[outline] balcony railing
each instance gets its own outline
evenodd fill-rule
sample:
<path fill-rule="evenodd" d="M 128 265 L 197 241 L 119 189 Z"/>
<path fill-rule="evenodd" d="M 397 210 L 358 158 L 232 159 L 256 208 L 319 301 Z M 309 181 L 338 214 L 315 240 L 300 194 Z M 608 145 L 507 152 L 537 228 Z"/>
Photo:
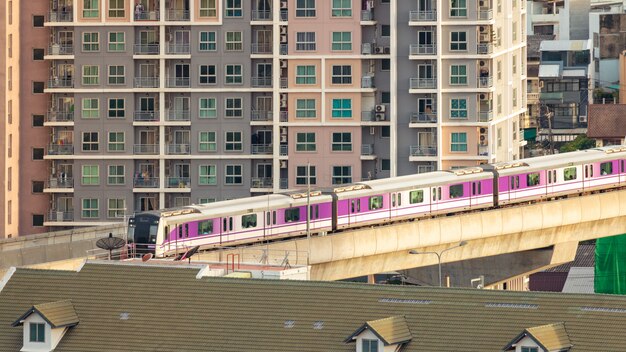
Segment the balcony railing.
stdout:
<path fill-rule="evenodd" d="M 265 177 L 261 178 L 257 177 L 253 177 L 251 181 L 251 187 L 254 188 L 272 188 L 273 186 L 273 179 L 271 178 Z"/>
<path fill-rule="evenodd" d="M 437 16 L 437 14 L 436 10 L 432 10 L 430 11 L 411 11 L 409 20 L 410 22 L 427 21 L 435 21 Z"/>
<path fill-rule="evenodd" d="M 279 150 L 279 152 L 280 156 L 287 156 L 288 154 L 288 145 L 280 145 Z"/>
<path fill-rule="evenodd" d="M 478 148 L 478 155 L 481 156 L 489 156 L 489 146 L 487 145 L 480 145 L 479 143 Z"/>
<path fill-rule="evenodd" d="M 527 93 L 527 98 L 529 101 L 533 100 L 537 101 L 538 99 L 539 101 L 540 93 Z"/>
<path fill-rule="evenodd" d="M 272 45 L 269 43 L 252 43 L 252 54 L 271 54 L 272 52 Z"/>
<path fill-rule="evenodd" d="M 436 88 L 437 80 L 436 78 L 411 78 L 410 81 L 410 89 L 432 89 Z"/>
<path fill-rule="evenodd" d="M 373 21 L 374 19 L 374 15 L 372 11 L 370 10 L 362 10 L 361 13 L 361 21 Z"/>
<path fill-rule="evenodd" d="M 73 155 L 74 153 L 74 148 L 72 144 L 52 144 L 48 146 L 48 155 Z"/>
<path fill-rule="evenodd" d="M 272 77 L 258 77 L 255 76 L 251 77 L 251 83 L 252 87 L 271 87 L 272 85 Z"/>
<path fill-rule="evenodd" d="M 73 20 L 73 11 L 70 9 L 66 9 L 66 11 L 52 11 L 48 13 L 48 21 L 51 22 L 72 22 Z"/>
<path fill-rule="evenodd" d="M 189 44 L 168 43 L 167 42 L 166 49 L 166 53 L 169 54 L 190 54 L 190 44 Z"/>
<path fill-rule="evenodd" d="M 479 9 L 478 14 L 479 12 L 479 20 L 489 20 L 493 19 L 493 10 L 491 9 Z"/>
<path fill-rule="evenodd" d="M 52 43 L 48 48 L 48 55 L 73 55 L 74 53 L 74 49 L 73 45 L 62 44 L 58 44 Z"/>
<path fill-rule="evenodd" d="M 142 11 L 134 14 L 136 15 L 134 15 L 136 21 L 157 21 L 160 19 L 160 15 L 159 11 Z"/>
<path fill-rule="evenodd" d="M 288 21 L 288 10 L 286 9 L 281 9 L 280 12 L 280 21 Z"/>
<path fill-rule="evenodd" d="M 251 152 L 253 155 L 262 154 L 272 154 L 272 145 L 256 144 L 252 144 L 251 148 Z"/>
<path fill-rule="evenodd" d="M 437 154 L 437 147 L 435 146 L 427 146 L 411 145 L 410 148 L 410 156 L 436 156 Z"/>
<path fill-rule="evenodd" d="M 288 53 L 288 45 L 286 44 L 280 44 L 280 55 L 287 55 Z"/>
<path fill-rule="evenodd" d="M 48 217 L 48 221 L 53 222 L 62 222 L 73 221 L 74 219 L 74 215 L 73 211 L 57 211 L 53 210 L 49 212 Z"/>
<path fill-rule="evenodd" d="M 281 122 L 288 122 L 288 111 L 280 111 L 279 116 L 280 123 Z"/>
<path fill-rule="evenodd" d="M 410 55 L 432 55 L 436 54 L 436 44 L 411 44 L 410 47 Z"/>
<path fill-rule="evenodd" d="M 135 144 L 133 149 L 134 153 L 134 154 L 153 155 L 158 154 L 159 152 L 159 145 L 157 144 Z"/>
<path fill-rule="evenodd" d="M 167 144 L 166 146 L 166 150 L 167 154 L 172 155 L 185 155 L 190 154 L 190 144 Z"/>
<path fill-rule="evenodd" d="M 280 189 L 288 189 L 288 179 L 286 178 L 280 178 L 279 181 L 279 185 Z"/>
<path fill-rule="evenodd" d="M 376 121 L 375 114 L 376 113 L 372 110 L 368 111 L 362 111 L 361 114 L 361 121 L 369 122 Z"/>
<path fill-rule="evenodd" d="M 431 112 L 419 112 L 413 113 L 411 114 L 410 123 L 414 123 L 416 124 L 423 123 L 436 123 L 437 121 L 437 114 L 436 110 Z"/>
<path fill-rule="evenodd" d="M 365 144 L 361 145 L 361 155 L 364 156 L 369 156 L 374 155 L 374 145 L 372 144 Z"/>
<path fill-rule="evenodd" d="M 147 176 L 145 177 L 141 175 L 136 175 L 133 182 L 133 187 L 136 188 L 159 188 L 159 178 L 157 177 L 149 177 Z"/>
<path fill-rule="evenodd" d="M 254 121 L 271 121 L 273 115 L 272 111 L 268 111 L 252 110 L 251 113 L 251 120 Z"/>
<path fill-rule="evenodd" d="M 190 87 L 190 78 L 188 77 L 175 77 L 173 78 L 168 78 L 167 81 L 167 87 L 169 88 L 186 87 Z"/>
<path fill-rule="evenodd" d="M 74 79 L 72 78 L 68 78 L 60 77 L 62 78 L 55 77 L 57 78 L 53 78 L 49 79 L 48 84 L 48 88 L 70 88 L 74 87 Z"/>
<path fill-rule="evenodd" d="M 487 110 L 489 111 L 479 111 L 478 116 L 479 114 L 479 122 L 488 122 L 492 120 L 493 118 L 493 111 L 491 110 Z"/>
<path fill-rule="evenodd" d="M 73 178 L 69 177 L 51 177 L 48 181 L 48 188 L 53 188 L 51 189 L 60 188 L 67 189 L 75 187 L 74 186 L 74 182 Z"/>
<path fill-rule="evenodd" d="M 134 114 L 134 121 L 143 122 L 154 121 L 158 121 L 159 119 L 159 112 L 157 111 L 143 111 L 139 110 L 141 111 L 135 111 Z"/>
<path fill-rule="evenodd" d="M 288 87 L 288 78 L 286 77 L 281 77 L 280 80 L 280 88 L 283 89 L 287 89 Z"/>
<path fill-rule="evenodd" d="M 134 49 L 134 53 L 138 55 L 155 55 L 159 54 L 160 49 L 160 45 L 158 44 L 135 44 Z"/>
<path fill-rule="evenodd" d="M 47 116 L 47 121 L 50 122 L 69 122 L 74 121 L 74 112 L 72 111 L 48 111 Z"/>
<path fill-rule="evenodd" d="M 272 20 L 272 11 L 262 10 L 253 10 L 252 13 L 252 21 L 268 21 Z"/>
<path fill-rule="evenodd" d="M 373 88 L 375 87 L 374 82 L 374 77 L 372 76 L 363 76 L 361 79 L 361 88 Z"/>
<path fill-rule="evenodd" d="M 166 188 L 189 188 L 190 186 L 190 178 L 188 177 L 166 177 Z"/>
<path fill-rule="evenodd" d="M 166 14 L 166 21 L 189 21 L 190 19 L 190 12 L 187 10 L 168 10 Z"/>
<path fill-rule="evenodd" d="M 477 77 L 477 87 L 480 88 L 491 88 L 493 85 L 493 77 L 491 76 L 481 76 Z"/>
<path fill-rule="evenodd" d="M 190 110 L 168 110 L 166 115 L 167 121 L 190 121 L 190 114 L 191 116 Z"/>
<path fill-rule="evenodd" d="M 135 77 L 134 82 L 134 87 L 137 88 L 158 88 L 159 86 L 159 77 Z"/>
<path fill-rule="evenodd" d="M 490 43 L 481 43 L 477 44 L 477 53 L 480 54 L 491 54 L 493 51 L 493 45 Z"/>

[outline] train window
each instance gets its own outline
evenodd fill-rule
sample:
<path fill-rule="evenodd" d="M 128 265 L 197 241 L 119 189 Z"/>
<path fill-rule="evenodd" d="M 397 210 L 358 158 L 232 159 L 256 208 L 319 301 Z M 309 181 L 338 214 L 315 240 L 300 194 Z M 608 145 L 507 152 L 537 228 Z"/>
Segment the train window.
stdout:
<path fill-rule="evenodd" d="M 435 201 L 436 201 L 437 195 L 437 193 L 436 188 L 433 188 L 432 191 L 432 200 Z"/>
<path fill-rule="evenodd" d="M 519 176 L 515 176 L 515 188 L 518 189 L 520 188 L 519 181 L 520 177 Z"/>
<path fill-rule="evenodd" d="M 482 194 L 482 184 L 479 180 L 479 182 L 477 182 L 478 186 L 478 193 L 476 194 L 480 194 L 478 195 Z"/>
<path fill-rule="evenodd" d="M 287 223 L 292 222 L 296 222 L 300 220 L 300 209 L 296 207 L 292 208 L 289 208 L 285 210 L 285 220 Z"/>
<path fill-rule="evenodd" d="M 223 225 L 222 230 L 223 232 L 228 231 L 227 224 L 227 218 L 223 218 Z"/>
<path fill-rule="evenodd" d="M 241 224 L 242 228 L 249 228 L 256 227 L 257 225 L 257 215 L 255 214 L 246 214 L 248 215 L 243 215 L 241 219 Z"/>
<path fill-rule="evenodd" d="M 277 221 L 277 216 L 276 211 L 273 211 L 273 224 L 276 225 Z"/>
<path fill-rule="evenodd" d="M 540 177 L 539 173 L 529 173 L 531 174 L 527 174 L 527 186 L 535 186 L 539 184 L 540 182 Z"/>
<path fill-rule="evenodd" d="M 476 182 L 472 183 L 472 195 L 476 195 L 476 183 L 474 183 Z"/>
<path fill-rule="evenodd" d="M 456 198 L 463 197 L 464 193 L 463 186 L 463 184 L 459 184 L 457 185 L 453 185 L 449 187 L 449 196 L 451 199 Z"/>
<path fill-rule="evenodd" d="M 612 162 L 604 162 L 606 163 L 601 163 L 600 167 L 601 173 L 601 175 L 611 175 L 613 172 L 613 166 Z"/>
<path fill-rule="evenodd" d="M 552 172 L 550 171 L 548 171 L 548 184 L 551 184 L 552 182 Z"/>
<path fill-rule="evenodd" d="M 267 212 L 266 215 L 266 225 L 270 225 L 271 223 L 271 216 L 270 212 Z"/>
<path fill-rule="evenodd" d="M 233 229 L 233 219 L 231 216 L 229 219 L 229 230 L 232 231 Z"/>
<path fill-rule="evenodd" d="M 577 171 L 576 167 L 570 167 L 564 169 L 563 174 L 564 181 L 568 181 L 575 180 L 577 177 Z"/>
<path fill-rule="evenodd" d="M 553 170 L 552 172 L 552 176 L 553 182 L 556 182 L 557 181 L 556 170 Z"/>
<path fill-rule="evenodd" d="M 442 198 L 442 192 L 441 187 L 438 187 L 438 193 L 437 191 L 438 199 L 440 202 Z"/>
<path fill-rule="evenodd" d="M 396 205 L 396 194 L 392 194 L 392 207 L 395 207 Z"/>
<path fill-rule="evenodd" d="M 209 220 L 205 221 L 203 221 L 199 222 L 198 227 L 198 234 L 201 235 L 207 235 L 212 233 L 213 231 L 213 221 Z"/>
<path fill-rule="evenodd" d="M 187 224 L 183 225 L 185 226 L 185 238 L 188 238 L 189 236 L 189 225 Z"/>
<path fill-rule="evenodd" d="M 402 196 L 399 192 L 397 195 L 397 205 L 400 206 L 401 206 L 402 200 Z"/>
<path fill-rule="evenodd" d="M 179 225 L 178 228 L 178 238 L 182 238 L 182 225 Z"/>
<path fill-rule="evenodd" d="M 369 198 L 369 210 L 374 210 L 381 209 L 383 206 L 383 197 L 381 196 L 373 196 Z"/>
<path fill-rule="evenodd" d="M 357 212 L 360 212 L 360 208 L 361 200 L 359 199 L 356 200 Z"/>
<path fill-rule="evenodd" d="M 351 200 L 351 212 L 354 213 L 355 211 L 355 200 Z"/>
<path fill-rule="evenodd" d="M 422 203 L 424 201 L 424 197 L 423 190 L 414 190 L 409 193 L 409 200 L 410 204 Z"/>
<path fill-rule="evenodd" d="M 624 160 L 621 160 L 621 172 L 624 173 L 625 171 L 625 164 Z"/>
<path fill-rule="evenodd" d="M 169 226 L 165 226 L 164 229 L 164 237 L 165 241 L 168 241 L 169 239 L 169 230 L 170 230 Z"/>
<path fill-rule="evenodd" d="M 318 219 L 319 219 L 319 205 L 315 205 L 315 218 Z"/>

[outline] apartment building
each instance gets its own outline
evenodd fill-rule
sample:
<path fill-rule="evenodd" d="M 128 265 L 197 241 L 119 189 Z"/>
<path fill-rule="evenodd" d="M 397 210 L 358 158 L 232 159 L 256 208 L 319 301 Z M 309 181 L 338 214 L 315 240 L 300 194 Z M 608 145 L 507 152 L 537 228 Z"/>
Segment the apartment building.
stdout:
<path fill-rule="evenodd" d="M 22 34 L 41 31 L 44 41 L 30 44 L 43 59 L 44 70 L 21 69 L 22 77 L 30 76 L 27 89 L 41 88 L 43 94 L 30 94 L 20 102 L 22 124 L 33 130 L 30 119 L 42 119 L 39 136 L 21 133 L 20 156 L 41 167 L 36 172 L 20 174 L 20 191 L 33 197 L 19 206 L 20 234 L 70 227 L 118 222 L 134 212 L 208 202 L 306 187 L 327 187 L 364 180 L 473 165 L 518 157 L 519 115 L 524 113 L 525 101 L 525 1 L 415 0 L 54 0 L 19 3 L 25 16 Z M 33 27 L 34 19 L 44 18 L 41 29 Z"/>

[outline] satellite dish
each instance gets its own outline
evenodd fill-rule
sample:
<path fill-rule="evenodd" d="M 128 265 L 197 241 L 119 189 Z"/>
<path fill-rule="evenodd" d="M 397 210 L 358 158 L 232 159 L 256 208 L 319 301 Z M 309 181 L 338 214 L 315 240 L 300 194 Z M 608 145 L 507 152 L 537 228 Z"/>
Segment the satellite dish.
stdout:
<path fill-rule="evenodd" d="M 96 246 L 101 249 L 108 250 L 109 252 L 109 260 L 111 260 L 111 258 L 112 250 L 121 248 L 125 246 L 127 242 L 123 239 L 118 237 L 113 237 L 112 233 L 109 233 L 109 237 L 100 239 L 96 242 Z"/>
<path fill-rule="evenodd" d="M 180 259 L 181 260 L 188 259 L 190 263 L 191 259 L 191 255 L 192 256 L 198 252 L 200 246 L 196 246 L 188 250 L 184 253 Z"/>
<path fill-rule="evenodd" d="M 146 254 L 142 256 L 142 262 L 146 262 L 153 258 L 153 254 L 151 253 L 146 253 Z"/>

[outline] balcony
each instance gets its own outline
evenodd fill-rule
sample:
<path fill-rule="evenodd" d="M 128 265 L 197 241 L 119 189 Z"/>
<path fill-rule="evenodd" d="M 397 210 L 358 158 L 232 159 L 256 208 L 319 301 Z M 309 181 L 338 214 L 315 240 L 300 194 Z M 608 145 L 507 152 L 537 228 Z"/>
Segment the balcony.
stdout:
<path fill-rule="evenodd" d="M 482 54 L 480 55 L 487 54 L 491 54 L 493 51 L 493 45 L 490 43 L 481 43 L 477 44 L 477 54 Z"/>
<path fill-rule="evenodd" d="M 478 147 L 478 152 L 477 152 L 479 156 L 483 156 L 488 157 L 489 155 L 489 146 L 487 145 L 483 145 L 479 144 Z"/>
<path fill-rule="evenodd" d="M 157 144 L 135 144 L 133 148 L 133 150 L 134 154 L 143 155 L 155 155 L 159 153 L 159 145 Z"/>
<path fill-rule="evenodd" d="M 73 88 L 74 86 L 74 79 L 69 77 L 55 77 L 48 80 L 48 88 Z"/>
<path fill-rule="evenodd" d="M 437 13 L 436 10 L 432 10 L 428 11 L 410 11 L 409 22 L 414 22 L 435 21 L 437 17 Z"/>
<path fill-rule="evenodd" d="M 159 21 L 160 19 L 160 15 L 159 11 L 138 11 L 140 12 L 135 12 L 135 21 Z"/>
<path fill-rule="evenodd" d="M 51 177 L 48 181 L 48 188 L 55 189 L 72 189 L 74 186 L 74 182 L 73 178 L 63 177 Z"/>
<path fill-rule="evenodd" d="M 176 77 L 172 78 L 168 78 L 166 83 L 168 88 L 189 88 L 190 86 L 190 78 L 188 77 Z"/>
<path fill-rule="evenodd" d="M 283 89 L 287 89 L 288 87 L 288 78 L 286 77 L 281 77 L 280 80 L 280 88 Z"/>
<path fill-rule="evenodd" d="M 286 9 L 281 9 L 280 12 L 280 21 L 288 21 L 288 10 Z"/>
<path fill-rule="evenodd" d="M 288 53 L 288 45 L 286 44 L 280 44 L 280 55 L 287 55 Z"/>
<path fill-rule="evenodd" d="M 253 54 L 272 54 L 272 45 L 269 43 L 252 43 L 251 52 Z"/>
<path fill-rule="evenodd" d="M 481 76 L 477 77 L 477 87 L 480 88 L 489 88 L 493 87 L 493 77 L 491 76 Z"/>
<path fill-rule="evenodd" d="M 253 10 L 252 13 L 252 21 L 271 21 L 272 19 L 272 11 L 260 10 Z"/>
<path fill-rule="evenodd" d="M 134 121 L 139 122 L 145 122 L 158 121 L 159 119 L 159 111 L 143 111 L 139 110 L 141 111 L 135 111 L 134 114 Z"/>
<path fill-rule="evenodd" d="M 288 122 L 288 111 L 280 111 L 279 116 L 280 123 L 281 122 Z"/>
<path fill-rule="evenodd" d="M 540 97 L 540 93 L 527 93 L 527 98 L 529 102 L 532 101 L 536 102 L 538 101 Z"/>
<path fill-rule="evenodd" d="M 288 156 L 288 145 L 280 145 L 279 151 L 279 155 L 282 156 Z"/>
<path fill-rule="evenodd" d="M 190 145 L 188 144 L 167 144 L 166 147 L 166 153 L 169 155 L 186 155 L 190 154 Z"/>
<path fill-rule="evenodd" d="M 272 85 L 272 77 L 262 77 L 255 76 L 251 77 L 251 86 L 254 87 L 271 87 Z"/>
<path fill-rule="evenodd" d="M 372 10 L 362 10 L 361 13 L 361 21 L 367 22 L 365 21 L 374 21 L 374 14 Z"/>
<path fill-rule="evenodd" d="M 480 111 L 478 112 L 479 122 L 488 122 L 492 120 L 493 118 L 493 111 L 491 110 L 487 110 L 489 111 Z"/>
<path fill-rule="evenodd" d="M 480 8 L 478 12 L 478 19 L 481 20 L 489 20 L 493 19 L 493 11 L 492 9 Z"/>
<path fill-rule="evenodd" d="M 410 89 L 435 89 L 437 84 L 437 79 L 435 78 L 411 78 L 410 81 Z"/>
<path fill-rule="evenodd" d="M 61 44 L 54 43 L 48 46 L 48 55 L 73 55 L 74 53 L 74 49 L 73 45 Z"/>
<path fill-rule="evenodd" d="M 53 210 L 49 212 L 48 217 L 48 221 L 51 222 L 69 222 L 74 220 L 74 215 L 73 211 L 57 211 Z"/>
<path fill-rule="evenodd" d="M 74 112 L 72 111 L 62 111 L 52 110 L 47 112 L 47 121 L 50 122 L 70 122 L 74 121 Z"/>
<path fill-rule="evenodd" d="M 134 82 L 134 87 L 137 88 L 158 88 L 159 86 L 159 77 L 135 77 Z"/>
<path fill-rule="evenodd" d="M 361 156 L 370 156 L 374 155 L 374 145 L 372 144 L 364 144 L 362 145 L 361 146 Z"/>
<path fill-rule="evenodd" d="M 133 187 L 136 188 L 159 188 L 159 178 L 155 177 L 150 177 L 146 176 L 146 177 L 136 174 L 133 183 Z"/>
<path fill-rule="evenodd" d="M 191 116 L 190 110 L 168 110 L 166 116 L 166 121 L 190 121 L 190 114 Z"/>
<path fill-rule="evenodd" d="M 66 11 L 52 11 L 48 13 L 48 21 L 51 22 L 72 22 L 73 20 L 73 12 L 71 8 L 69 9 L 64 10 Z"/>
<path fill-rule="evenodd" d="M 273 186 L 273 179 L 268 177 L 258 178 L 260 177 L 253 177 L 251 181 L 251 187 L 254 188 L 272 188 Z"/>
<path fill-rule="evenodd" d="M 160 51 L 160 45 L 158 44 L 135 44 L 134 47 L 134 54 L 137 55 L 158 55 Z"/>
<path fill-rule="evenodd" d="M 420 112 L 412 113 L 410 119 L 410 123 L 415 124 L 436 123 L 437 123 L 437 114 L 436 110 L 431 112 Z"/>
<path fill-rule="evenodd" d="M 190 188 L 190 178 L 188 177 L 166 177 L 166 188 Z"/>
<path fill-rule="evenodd" d="M 363 76 L 361 79 L 361 88 L 375 88 L 374 81 L 374 77 L 372 76 Z"/>
<path fill-rule="evenodd" d="M 436 53 L 436 48 L 437 50 L 436 44 L 411 44 L 410 47 L 410 55 L 435 55 Z"/>
<path fill-rule="evenodd" d="M 178 10 L 174 9 L 172 10 L 167 10 L 166 15 L 166 21 L 189 21 L 190 19 L 190 12 L 187 10 Z"/>
<path fill-rule="evenodd" d="M 253 155 L 257 155 L 261 154 L 265 155 L 272 154 L 272 149 L 273 151 L 272 145 L 256 144 L 252 144 L 251 147 L 251 152 Z"/>
<path fill-rule="evenodd" d="M 433 145 L 431 146 L 411 145 L 410 148 L 410 156 L 416 157 L 417 156 L 436 156 L 437 154 L 437 147 Z"/>
<path fill-rule="evenodd" d="M 272 111 L 266 111 L 252 110 L 251 113 L 251 120 L 254 121 L 271 121 L 273 115 Z"/>
<path fill-rule="evenodd" d="M 48 155 L 73 155 L 74 153 L 74 149 L 72 144 L 52 144 L 48 146 Z"/>
<path fill-rule="evenodd" d="M 166 49 L 166 53 L 172 55 L 186 55 L 190 54 L 190 44 L 168 43 L 167 42 Z"/>

